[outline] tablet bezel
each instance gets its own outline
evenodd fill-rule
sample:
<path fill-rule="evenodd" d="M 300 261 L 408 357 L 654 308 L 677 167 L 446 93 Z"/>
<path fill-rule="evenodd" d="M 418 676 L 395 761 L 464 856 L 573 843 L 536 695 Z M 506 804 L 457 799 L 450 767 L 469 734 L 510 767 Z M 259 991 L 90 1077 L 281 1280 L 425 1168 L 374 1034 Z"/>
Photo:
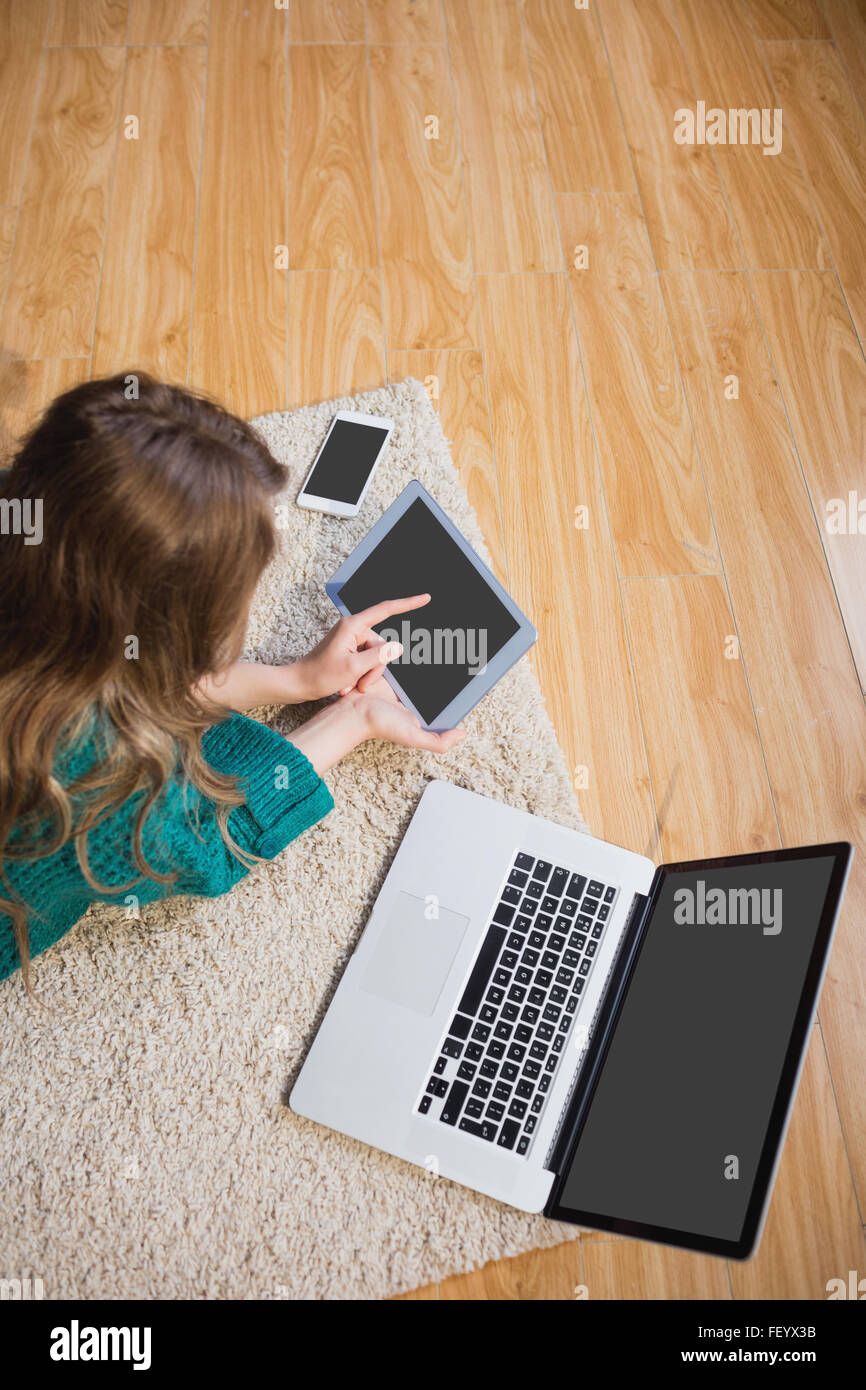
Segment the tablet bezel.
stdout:
<path fill-rule="evenodd" d="M 340 601 L 339 592 L 413 503 L 420 499 L 479 573 L 491 591 L 518 624 L 518 630 L 487 664 L 429 724 L 399 684 L 399 667 L 385 666 L 383 675 L 403 704 L 417 716 L 425 730 L 441 732 L 454 728 L 538 639 L 536 629 L 437 502 L 416 479 L 408 484 L 342 564 L 325 586 L 328 596 L 341 615 L 350 616 L 350 610 Z"/>
<path fill-rule="evenodd" d="M 643 911 L 640 944 L 629 964 L 627 986 L 621 991 L 613 1017 L 606 1021 L 592 1082 L 586 1095 L 576 1096 L 572 1104 L 583 1111 L 561 1162 L 543 1214 L 552 1219 L 729 1259 L 744 1261 L 755 1255 L 760 1242 L 808 1047 L 854 851 L 849 842 L 829 843 L 659 865 Z M 766 1134 L 739 1239 L 724 1239 L 623 1219 L 563 1205 L 560 1200 L 584 1123 L 590 1112 L 592 1095 L 600 1080 L 604 1064 L 648 928 L 651 913 L 659 895 L 665 873 L 694 872 L 711 866 L 717 868 L 809 858 L 834 858 L 829 882 L 767 1127 Z"/>

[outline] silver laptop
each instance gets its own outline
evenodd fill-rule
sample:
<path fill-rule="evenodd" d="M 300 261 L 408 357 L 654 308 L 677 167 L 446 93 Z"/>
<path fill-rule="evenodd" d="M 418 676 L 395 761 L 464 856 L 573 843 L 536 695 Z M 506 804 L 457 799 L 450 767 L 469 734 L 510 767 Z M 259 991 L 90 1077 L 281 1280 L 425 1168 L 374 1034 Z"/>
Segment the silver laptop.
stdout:
<path fill-rule="evenodd" d="M 432 781 L 426 788 L 292 1092 L 289 1103 L 295 1112 L 523 1210 L 741 1258 L 755 1246 L 799 1073 L 850 853 L 847 845 L 702 862 L 739 885 L 749 873 L 783 873 L 782 861 L 799 856 L 805 878 L 785 882 L 809 908 L 808 931 L 788 918 L 788 934 L 755 920 L 727 930 L 670 926 L 676 883 L 701 883 L 702 864 L 657 867 L 647 858 L 444 782 Z M 696 1178 L 690 1207 L 686 1182 L 658 1135 L 644 1135 L 658 1159 L 630 1167 L 619 1189 L 611 1157 L 642 1141 L 640 1134 L 588 1133 L 585 1170 L 575 1192 L 573 1154 L 595 1092 L 604 1111 L 604 1076 L 617 1074 L 615 1038 L 630 1032 L 622 996 L 642 992 L 634 961 L 648 940 L 641 969 L 665 973 L 643 983 L 649 994 L 615 1095 L 608 1097 L 610 1113 L 653 1128 L 642 1108 L 650 1096 L 672 1151 Z M 722 1090 L 738 1060 L 728 1041 L 720 1064 L 715 1009 L 729 1024 L 735 1001 L 719 993 L 732 988 L 739 992 L 744 1074 L 757 1075 L 748 1003 L 754 990 L 756 1028 L 770 1033 L 766 1085 L 754 1095 L 748 1122 L 773 1141 L 756 1147 L 741 1125 L 736 1091 L 726 1104 Z M 645 1026 L 656 1004 L 669 1021 L 679 999 L 708 1024 L 713 1038 L 684 1038 L 685 1061 L 675 1062 L 663 1026 Z M 701 1100 L 676 1070 L 697 1060 L 707 1076 L 707 1123 L 700 1121 Z M 790 1019 L 765 1015 L 765 970 L 776 994 L 790 995 Z M 733 1155 L 744 1180 L 732 1189 L 727 1176 Z M 680 1133 L 677 1127 L 688 1111 L 696 1119 Z M 791 988 L 780 984 L 783 959 Z M 681 952 L 687 975 L 675 969 Z M 673 949 L 674 969 L 663 957 Z"/>

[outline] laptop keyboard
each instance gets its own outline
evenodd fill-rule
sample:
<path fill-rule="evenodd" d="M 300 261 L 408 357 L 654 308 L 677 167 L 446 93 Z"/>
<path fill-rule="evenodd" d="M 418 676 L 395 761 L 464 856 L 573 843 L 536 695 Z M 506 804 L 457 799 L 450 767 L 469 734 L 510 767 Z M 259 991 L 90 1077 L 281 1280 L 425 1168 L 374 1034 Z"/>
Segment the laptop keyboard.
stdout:
<path fill-rule="evenodd" d="M 562 1058 L 618 894 L 617 888 L 520 851 L 514 858 L 460 1002 L 433 1060 L 415 1111 L 527 1158 Z"/>

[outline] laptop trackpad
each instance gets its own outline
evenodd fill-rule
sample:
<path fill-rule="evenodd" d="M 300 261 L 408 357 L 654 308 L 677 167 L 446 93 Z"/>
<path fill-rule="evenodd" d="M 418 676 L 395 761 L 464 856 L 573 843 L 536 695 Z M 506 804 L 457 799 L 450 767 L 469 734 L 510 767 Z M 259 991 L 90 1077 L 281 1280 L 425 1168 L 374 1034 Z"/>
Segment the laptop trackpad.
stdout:
<path fill-rule="evenodd" d="M 443 908 L 434 898 L 424 900 L 400 891 L 392 906 L 360 985 L 361 989 L 426 1015 L 432 1015 L 470 919 Z"/>

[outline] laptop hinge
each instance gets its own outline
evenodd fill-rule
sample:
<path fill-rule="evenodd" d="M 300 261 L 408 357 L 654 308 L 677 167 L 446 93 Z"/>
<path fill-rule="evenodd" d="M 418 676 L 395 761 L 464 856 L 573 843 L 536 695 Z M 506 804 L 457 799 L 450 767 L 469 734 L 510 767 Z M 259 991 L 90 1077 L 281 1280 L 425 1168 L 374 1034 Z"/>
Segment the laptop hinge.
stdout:
<path fill-rule="evenodd" d="M 595 1012 L 589 1025 L 582 1062 L 576 1069 L 544 1162 L 545 1169 L 561 1174 L 575 1144 L 583 1121 L 594 1078 L 610 1029 L 636 947 L 641 938 L 647 908 L 652 896 L 652 888 L 649 894 L 634 894 L 618 949 L 610 965 Z"/>

